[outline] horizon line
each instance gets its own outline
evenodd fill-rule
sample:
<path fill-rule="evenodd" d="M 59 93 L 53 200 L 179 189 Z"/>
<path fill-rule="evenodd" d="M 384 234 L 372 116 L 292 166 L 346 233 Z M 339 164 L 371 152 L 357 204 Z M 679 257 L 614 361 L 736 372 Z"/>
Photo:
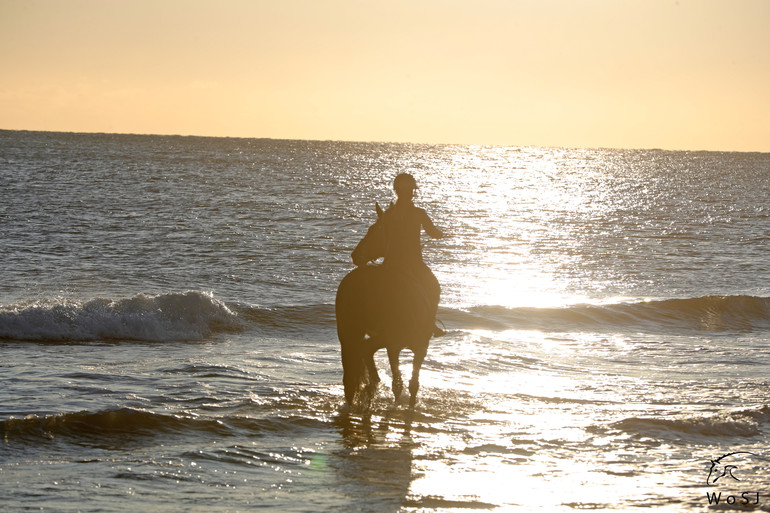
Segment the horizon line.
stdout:
<path fill-rule="evenodd" d="M 523 145 L 506 144 L 452 143 L 437 143 L 406 141 L 370 141 L 346 139 L 315 139 L 239 136 L 183 134 L 89 131 L 61 130 L 26 129 L 4 128 L 0 127 L 0 131 L 11 132 L 45 133 L 79 135 L 103 135 L 126 136 L 159 137 L 220 139 L 235 139 L 273 141 L 291 141 L 315 143 L 383 144 L 425 146 L 454 146 L 500 148 L 524 148 L 570 150 L 615 151 L 640 151 L 663 152 L 700 153 L 728 153 L 751 154 L 770 154 L 770 151 L 752 150 L 682 149 L 672 149 L 657 147 L 650 147 L 622 148 L 597 146 L 589 147 L 522 144 Z"/>

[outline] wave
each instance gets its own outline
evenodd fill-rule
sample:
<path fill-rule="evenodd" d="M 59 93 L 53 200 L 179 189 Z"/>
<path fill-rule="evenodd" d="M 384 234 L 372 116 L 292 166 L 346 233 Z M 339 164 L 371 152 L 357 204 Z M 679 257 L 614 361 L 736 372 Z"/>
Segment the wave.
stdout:
<path fill-rule="evenodd" d="M 697 298 L 657 300 L 632 303 L 620 303 L 604 305 L 575 305 L 562 308 L 508 308 L 497 306 L 477 306 L 464 311 L 442 309 L 439 316 L 448 324 L 472 328 L 498 330 L 511 329 L 529 329 L 553 331 L 594 330 L 616 329 L 646 331 L 750 331 L 760 329 L 770 329 L 770 298 L 750 296 L 706 296 Z"/>
<path fill-rule="evenodd" d="M 107 340 L 160 341 L 198 341 L 220 332 L 249 330 L 268 335 L 334 338 L 335 316 L 333 304 L 282 306 L 257 306 L 242 304 L 226 304 L 207 293 L 195 291 L 150 296 L 141 294 L 125 299 L 95 299 L 84 302 L 56 301 L 0 307 L 0 340 L 55 342 Z M 750 296 L 708 296 L 697 298 L 673 299 L 601 305 L 575 305 L 559 308 L 480 306 L 463 309 L 440 307 L 438 316 L 449 330 L 487 329 L 491 330 L 594 331 L 681 332 L 704 331 L 719 332 L 765 330 L 770 329 L 770 298 Z"/>
<path fill-rule="evenodd" d="M 508 307 L 484 305 L 465 309 L 439 307 L 438 318 L 451 330 L 486 329 L 497 331 L 513 329 L 553 331 L 612 330 L 649 332 L 708 331 L 749 331 L 770 328 L 770 298 L 750 296 L 707 296 L 698 298 L 656 300 L 598 305 L 580 304 L 560 308 Z M 239 314 L 255 328 L 265 332 L 276 333 L 307 334 L 321 330 L 325 337 L 335 326 L 334 304 L 319 304 L 299 306 L 255 307 L 251 306 L 239 308 Z"/>
<path fill-rule="evenodd" d="M 161 341 L 178 340 L 202 340 L 216 332 L 240 329 L 240 325 L 237 314 L 210 294 L 196 291 L 151 295 L 140 294 L 126 299 L 94 299 L 84 302 L 60 300 L 21 305 L 13 305 L 0 308 L 0 339 L 49 342 L 111 340 Z"/>
<path fill-rule="evenodd" d="M 328 425 L 322 420 L 299 415 L 283 417 L 255 418 L 235 416 L 219 418 L 190 417 L 157 413 L 129 408 L 116 408 L 93 412 L 88 411 L 54 414 L 42 416 L 31 415 L 21 418 L 10 418 L 0 421 L 0 438 L 7 443 L 17 440 L 22 441 L 31 439 L 54 440 L 59 438 L 72 439 L 116 438 L 120 439 L 157 436 L 168 434 L 196 434 L 221 437 L 226 436 L 263 434 L 269 432 L 283 433 L 293 431 L 314 430 Z"/>
<path fill-rule="evenodd" d="M 653 417 L 649 418 L 633 417 L 610 424 L 609 429 L 623 432 L 636 436 L 667 439 L 672 438 L 677 439 L 684 435 L 704 437 L 754 437 L 762 434 L 762 424 L 770 423 L 770 407 L 766 406 L 756 409 L 729 411 L 713 416 L 697 416 L 677 418 L 661 418 Z"/>
<path fill-rule="evenodd" d="M 291 334 L 310 332 L 320 329 L 329 330 L 335 328 L 336 324 L 334 305 L 330 304 L 319 304 L 317 305 L 283 306 L 267 307 L 246 307 L 239 311 L 245 321 L 249 322 L 256 328 L 263 332 Z"/>

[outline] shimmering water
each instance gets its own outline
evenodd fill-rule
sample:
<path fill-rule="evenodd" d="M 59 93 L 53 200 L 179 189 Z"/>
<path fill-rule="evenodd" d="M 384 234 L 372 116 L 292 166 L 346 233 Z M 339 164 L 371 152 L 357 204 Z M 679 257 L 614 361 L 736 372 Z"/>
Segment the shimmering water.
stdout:
<path fill-rule="evenodd" d="M 646 509 L 701 511 L 729 501 L 770 510 L 770 405 L 767 400 L 770 330 L 770 203 L 770 154 L 478 147 L 10 132 L 0 132 L 0 434 L 0 504 L 7 511 L 246 511 L 261 507 L 285 511 L 394 511 Z M 374 203 L 391 201 L 390 180 L 400 171 L 413 172 L 421 186 L 418 202 L 451 237 L 425 243 L 425 256 L 444 288 L 439 314 L 449 333 L 433 341 L 422 372 L 420 400 L 415 411 L 393 401 L 384 354 L 378 357 L 384 383 L 370 413 L 353 412 L 344 405 L 333 305 L 337 283 L 352 266 L 348 255 L 374 218 Z M 734 472 L 712 483 L 712 460 L 739 450 Z"/>

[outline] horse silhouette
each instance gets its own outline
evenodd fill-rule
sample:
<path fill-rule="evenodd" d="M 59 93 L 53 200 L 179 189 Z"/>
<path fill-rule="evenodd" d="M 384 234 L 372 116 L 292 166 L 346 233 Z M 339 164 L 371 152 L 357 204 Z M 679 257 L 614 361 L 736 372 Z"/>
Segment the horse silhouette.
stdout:
<path fill-rule="evenodd" d="M 710 461 L 711 465 L 707 481 L 707 485 L 714 485 L 721 479 L 726 478 L 738 481 L 742 481 L 732 473 L 739 468 L 738 463 L 746 463 L 746 458 L 740 455 L 746 455 L 755 457 L 765 461 L 768 461 L 761 456 L 751 452 L 741 451 L 731 452 Z"/>
<path fill-rule="evenodd" d="M 338 288 L 335 303 L 338 336 L 341 346 L 343 373 L 343 383 L 347 402 L 352 406 L 367 406 L 373 397 L 376 387 L 380 380 L 374 360 L 374 352 L 385 347 L 387 351 L 393 377 L 392 389 L 397 402 L 403 391 L 403 383 L 399 368 L 399 354 L 404 349 L 408 349 L 414 354 L 412 375 L 409 385 L 410 407 L 414 407 L 419 387 L 419 374 L 433 332 L 435 319 L 435 307 L 408 271 L 385 265 L 368 265 L 367 263 L 384 256 L 387 242 L 382 223 L 383 210 L 377 205 L 378 219 L 368 230 L 353 252 L 353 261 L 359 266 L 343 278 Z"/>

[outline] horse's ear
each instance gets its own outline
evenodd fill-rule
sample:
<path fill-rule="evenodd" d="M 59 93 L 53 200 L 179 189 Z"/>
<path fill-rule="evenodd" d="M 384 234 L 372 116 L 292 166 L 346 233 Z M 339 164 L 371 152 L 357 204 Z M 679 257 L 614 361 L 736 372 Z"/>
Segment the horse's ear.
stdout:
<path fill-rule="evenodd" d="M 376 202 L 376 210 L 378 218 L 379 218 L 383 215 L 383 211 L 378 202 Z"/>

